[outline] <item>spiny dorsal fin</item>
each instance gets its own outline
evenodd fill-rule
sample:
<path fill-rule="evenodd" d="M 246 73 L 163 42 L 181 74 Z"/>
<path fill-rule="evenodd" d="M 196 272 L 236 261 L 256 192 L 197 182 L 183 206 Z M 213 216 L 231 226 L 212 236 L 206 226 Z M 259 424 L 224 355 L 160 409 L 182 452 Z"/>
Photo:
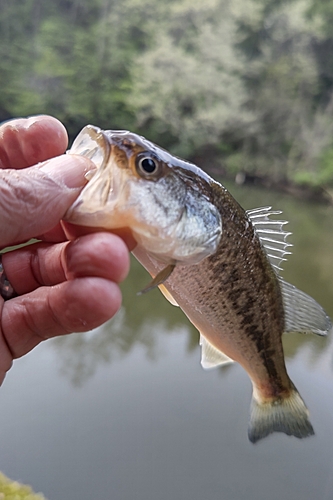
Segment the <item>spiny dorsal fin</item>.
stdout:
<path fill-rule="evenodd" d="M 283 269 L 279 265 L 284 261 L 286 261 L 285 256 L 291 254 L 287 249 L 293 245 L 286 241 L 287 238 L 291 233 L 284 230 L 284 225 L 288 223 L 286 221 L 270 219 L 270 216 L 275 215 L 280 215 L 282 211 L 273 211 L 271 207 L 264 207 L 251 210 L 247 210 L 246 213 L 252 224 L 253 225 L 262 245 L 265 250 L 271 264 L 277 273 Z"/>
<path fill-rule="evenodd" d="M 324 310 L 312 297 L 301 291 L 278 276 L 280 284 L 284 306 L 285 322 L 285 332 L 314 333 L 318 335 L 327 335 L 332 327 L 331 321 Z M 271 207 L 265 207 L 252 210 L 246 212 L 258 235 L 272 266 L 278 275 L 281 269 L 280 264 L 287 259 L 283 258 L 290 253 L 287 248 L 293 246 L 285 240 L 292 233 L 284 231 L 283 227 L 288 222 L 279 220 L 272 220 L 268 217 L 272 215 L 278 215 L 282 213 L 281 211 L 272 211 Z"/>

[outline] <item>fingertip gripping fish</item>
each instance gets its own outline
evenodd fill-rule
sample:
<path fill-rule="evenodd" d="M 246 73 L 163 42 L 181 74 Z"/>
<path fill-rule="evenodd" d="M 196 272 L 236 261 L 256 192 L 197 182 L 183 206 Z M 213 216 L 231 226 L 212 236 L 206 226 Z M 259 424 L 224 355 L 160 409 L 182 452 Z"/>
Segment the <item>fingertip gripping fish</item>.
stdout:
<path fill-rule="evenodd" d="M 209 368 L 234 361 L 242 365 L 252 381 L 253 389 L 248 435 L 253 444 L 273 432 L 280 432 L 302 438 L 314 433 L 305 404 L 287 373 L 281 338 L 284 332 L 310 332 L 325 336 L 332 328 L 330 320 L 320 305 L 312 298 L 284 280 L 280 275 L 280 265 L 289 253 L 288 233 L 284 228 L 286 221 L 273 219 L 281 213 L 268 207 L 245 211 L 224 187 L 195 165 L 175 157 L 144 138 L 128 131 L 107 131 L 88 125 L 80 132 L 68 154 L 80 154 L 88 157 L 97 165 L 97 171 L 89 175 L 89 181 L 64 218 L 74 224 L 112 230 L 129 229 L 137 243 L 133 253 L 154 279 L 143 292 L 158 286 L 171 303 L 180 307 L 200 333 L 203 368 Z"/>

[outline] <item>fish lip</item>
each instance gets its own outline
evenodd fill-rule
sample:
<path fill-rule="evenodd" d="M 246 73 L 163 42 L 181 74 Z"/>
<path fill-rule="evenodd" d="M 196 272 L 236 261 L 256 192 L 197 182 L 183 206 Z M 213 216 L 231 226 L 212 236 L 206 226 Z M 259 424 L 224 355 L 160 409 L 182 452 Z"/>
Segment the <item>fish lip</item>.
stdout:
<path fill-rule="evenodd" d="M 93 125 L 87 125 L 77 136 L 67 154 L 78 154 L 89 158 L 97 167 L 78 197 L 67 211 L 63 219 L 75 224 L 86 225 L 85 220 L 81 222 L 82 216 L 89 214 L 90 219 L 89 222 L 92 223 L 91 217 L 95 217 L 103 208 L 108 200 L 110 193 L 115 193 L 115 178 L 113 165 L 112 161 L 113 141 L 111 137 L 106 134 L 105 131 Z M 90 199 L 91 192 L 96 193 L 96 189 L 100 191 L 99 206 L 96 208 Z"/>
<path fill-rule="evenodd" d="M 215 252 L 219 243 L 221 234 L 221 223 L 216 216 L 215 224 L 213 215 L 209 220 L 209 232 L 204 236 L 205 230 L 200 234 L 201 230 L 206 228 L 201 215 L 197 218 L 192 229 L 182 234 L 189 218 L 193 217 L 192 209 L 199 194 L 212 206 L 212 202 L 207 192 L 207 184 L 212 180 L 206 173 L 198 169 L 193 165 L 178 159 L 170 164 L 172 158 L 170 154 L 144 138 L 125 130 L 103 130 L 97 127 L 90 125 L 83 129 L 74 142 L 69 153 L 90 156 L 92 161 L 96 160 L 97 171 L 91 178 L 77 199 L 66 213 L 64 219 L 78 225 L 98 226 L 102 225 L 110 229 L 116 228 L 121 221 L 121 210 L 118 200 L 119 196 L 123 196 L 122 168 L 117 166 L 119 162 L 127 162 L 126 157 L 132 156 L 139 151 L 153 149 L 165 164 L 168 169 L 166 175 L 173 173 L 181 178 L 183 187 L 182 198 L 190 200 L 190 209 L 187 203 L 180 203 L 180 208 L 172 223 L 172 235 L 169 226 L 165 227 L 166 235 L 170 241 L 170 235 L 175 237 L 178 243 L 170 246 L 171 256 L 167 254 L 165 248 L 155 253 L 153 247 L 149 250 L 157 259 L 168 260 L 172 259 L 184 264 L 190 264 L 197 263 Z M 142 226 L 139 230 L 132 228 L 133 234 L 139 244 L 148 237 L 151 237 L 151 230 L 148 235 L 142 233 Z M 157 240 L 162 239 L 163 234 L 159 237 L 160 228 L 157 232 Z M 176 248 L 179 244 L 184 250 Z M 135 204 L 134 211 L 139 208 Z M 158 240 L 156 248 L 160 248 Z M 208 213 L 214 213 L 208 209 Z M 118 177 L 118 167 L 120 171 Z"/>
<path fill-rule="evenodd" d="M 111 150 L 109 141 L 103 130 L 96 126 L 92 125 L 86 125 L 81 131 L 75 139 L 70 149 L 65 153 L 70 154 L 76 154 L 84 156 L 90 159 L 97 167 L 96 174 L 102 168 L 104 168 L 110 157 Z"/>
<path fill-rule="evenodd" d="M 110 146 L 115 146 L 128 154 L 126 155 L 133 154 L 133 148 L 139 148 L 143 150 L 147 148 L 141 139 L 141 137 L 134 134 L 128 131 L 124 130 L 104 130 L 103 133 L 108 142 Z"/>

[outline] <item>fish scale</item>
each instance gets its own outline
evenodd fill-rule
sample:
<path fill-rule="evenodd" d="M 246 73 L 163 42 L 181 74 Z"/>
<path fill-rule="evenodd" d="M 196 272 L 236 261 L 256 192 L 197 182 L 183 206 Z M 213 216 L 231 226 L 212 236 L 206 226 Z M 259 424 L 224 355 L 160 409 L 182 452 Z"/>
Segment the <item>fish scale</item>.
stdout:
<path fill-rule="evenodd" d="M 144 138 L 130 132 L 109 130 L 105 131 L 93 126 L 86 126 L 75 140 L 69 153 L 88 155 L 98 168 L 64 218 L 73 224 L 110 230 L 125 229 L 130 231 L 137 244 L 133 251 L 134 255 L 150 273 L 153 279 L 143 292 L 158 286 L 171 303 L 179 306 L 199 331 L 203 368 L 209 368 L 236 360 L 246 371 L 252 381 L 253 389 L 248 433 L 250 441 L 255 442 L 273 432 L 280 432 L 302 438 L 314 433 L 305 404 L 287 373 L 282 344 L 282 334 L 287 331 L 310 332 L 325 336 L 332 326 L 327 314 L 316 301 L 280 277 L 281 263 L 289 253 L 288 232 L 283 229 L 286 222 L 270 218 L 282 213 L 266 207 L 245 211 L 224 187 L 195 165 L 175 157 Z"/>
<path fill-rule="evenodd" d="M 240 229 L 244 227 L 244 220 L 225 216 L 224 230 L 219 247 L 215 253 L 197 265 L 194 272 L 184 266 L 177 267 L 164 285 L 177 301 L 184 296 L 187 290 L 198 290 L 197 295 L 193 292 L 190 297 L 189 306 L 182 305 L 182 309 L 191 319 L 201 332 L 215 347 L 242 364 L 254 380 L 258 379 L 258 384 L 273 379 L 277 382 L 277 374 L 283 370 L 282 380 L 287 381 L 282 353 L 281 337 L 283 332 L 284 323 L 282 298 L 277 278 L 271 270 L 265 254 L 259 251 L 260 243 L 250 222 L 239 239 Z M 193 320 L 193 305 L 201 314 L 198 320 Z M 234 343 L 243 345 L 241 353 L 234 351 Z M 254 261 L 256 270 L 251 279 L 246 279 L 251 273 Z M 244 340 L 244 334 L 252 340 L 247 347 Z M 221 205 L 221 210 L 225 210 L 225 199 Z M 248 349 L 248 355 L 244 357 L 244 348 Z M 272 352 L 277 353 L 277 359 L 272 358 Z M 233 244 L 234 240 L 241 242 L 238 246 Z M 271 280 L 267 280 L 267 273 L 271 274 Z M 204 317 L 204 326 L 199 320 Z M 248 241 L 253 242 L 249 248 Z M 211 286 L 206 290 L 208 282 Z M 209 329 L 205 326 L 208 321 Z M 260 308 L 253 305 L 260 304 Z M 223 335 L 219 334 L 223 328 Z M 221 192 L 225 198 L 225 192 Z M 250 364 L 246 358 L 250 358 Z M 275 369 L 276 364 L 279 368 Z"/>

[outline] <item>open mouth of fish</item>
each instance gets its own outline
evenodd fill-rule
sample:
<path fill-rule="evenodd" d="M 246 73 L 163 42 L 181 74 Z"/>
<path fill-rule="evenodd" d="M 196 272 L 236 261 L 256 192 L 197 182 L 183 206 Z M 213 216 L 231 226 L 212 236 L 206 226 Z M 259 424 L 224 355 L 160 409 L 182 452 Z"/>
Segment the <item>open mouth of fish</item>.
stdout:
<path fill-rule="evenodd" d="M 89 158 L 97 167 L 96 171 L 88 172 L 87 177 L 89 181 L 64 218 L 74 224 L 113 230 L 127 227 L 132 231 L 134 239 L 162 262 L 192 264 L 198 262 L 215 251 L 222 233 L 222 224 L 220 215 L 215 206 L 199 192 L 191 177 L 191 173 L 171 165 L 170 154 L 139 136 L 126 131 L 104 131 L 88 124 L 75 139 L 69 153 L 83 155 Z M 193 172 L 192 177 L 197 176 L 197 172 Z"/>

